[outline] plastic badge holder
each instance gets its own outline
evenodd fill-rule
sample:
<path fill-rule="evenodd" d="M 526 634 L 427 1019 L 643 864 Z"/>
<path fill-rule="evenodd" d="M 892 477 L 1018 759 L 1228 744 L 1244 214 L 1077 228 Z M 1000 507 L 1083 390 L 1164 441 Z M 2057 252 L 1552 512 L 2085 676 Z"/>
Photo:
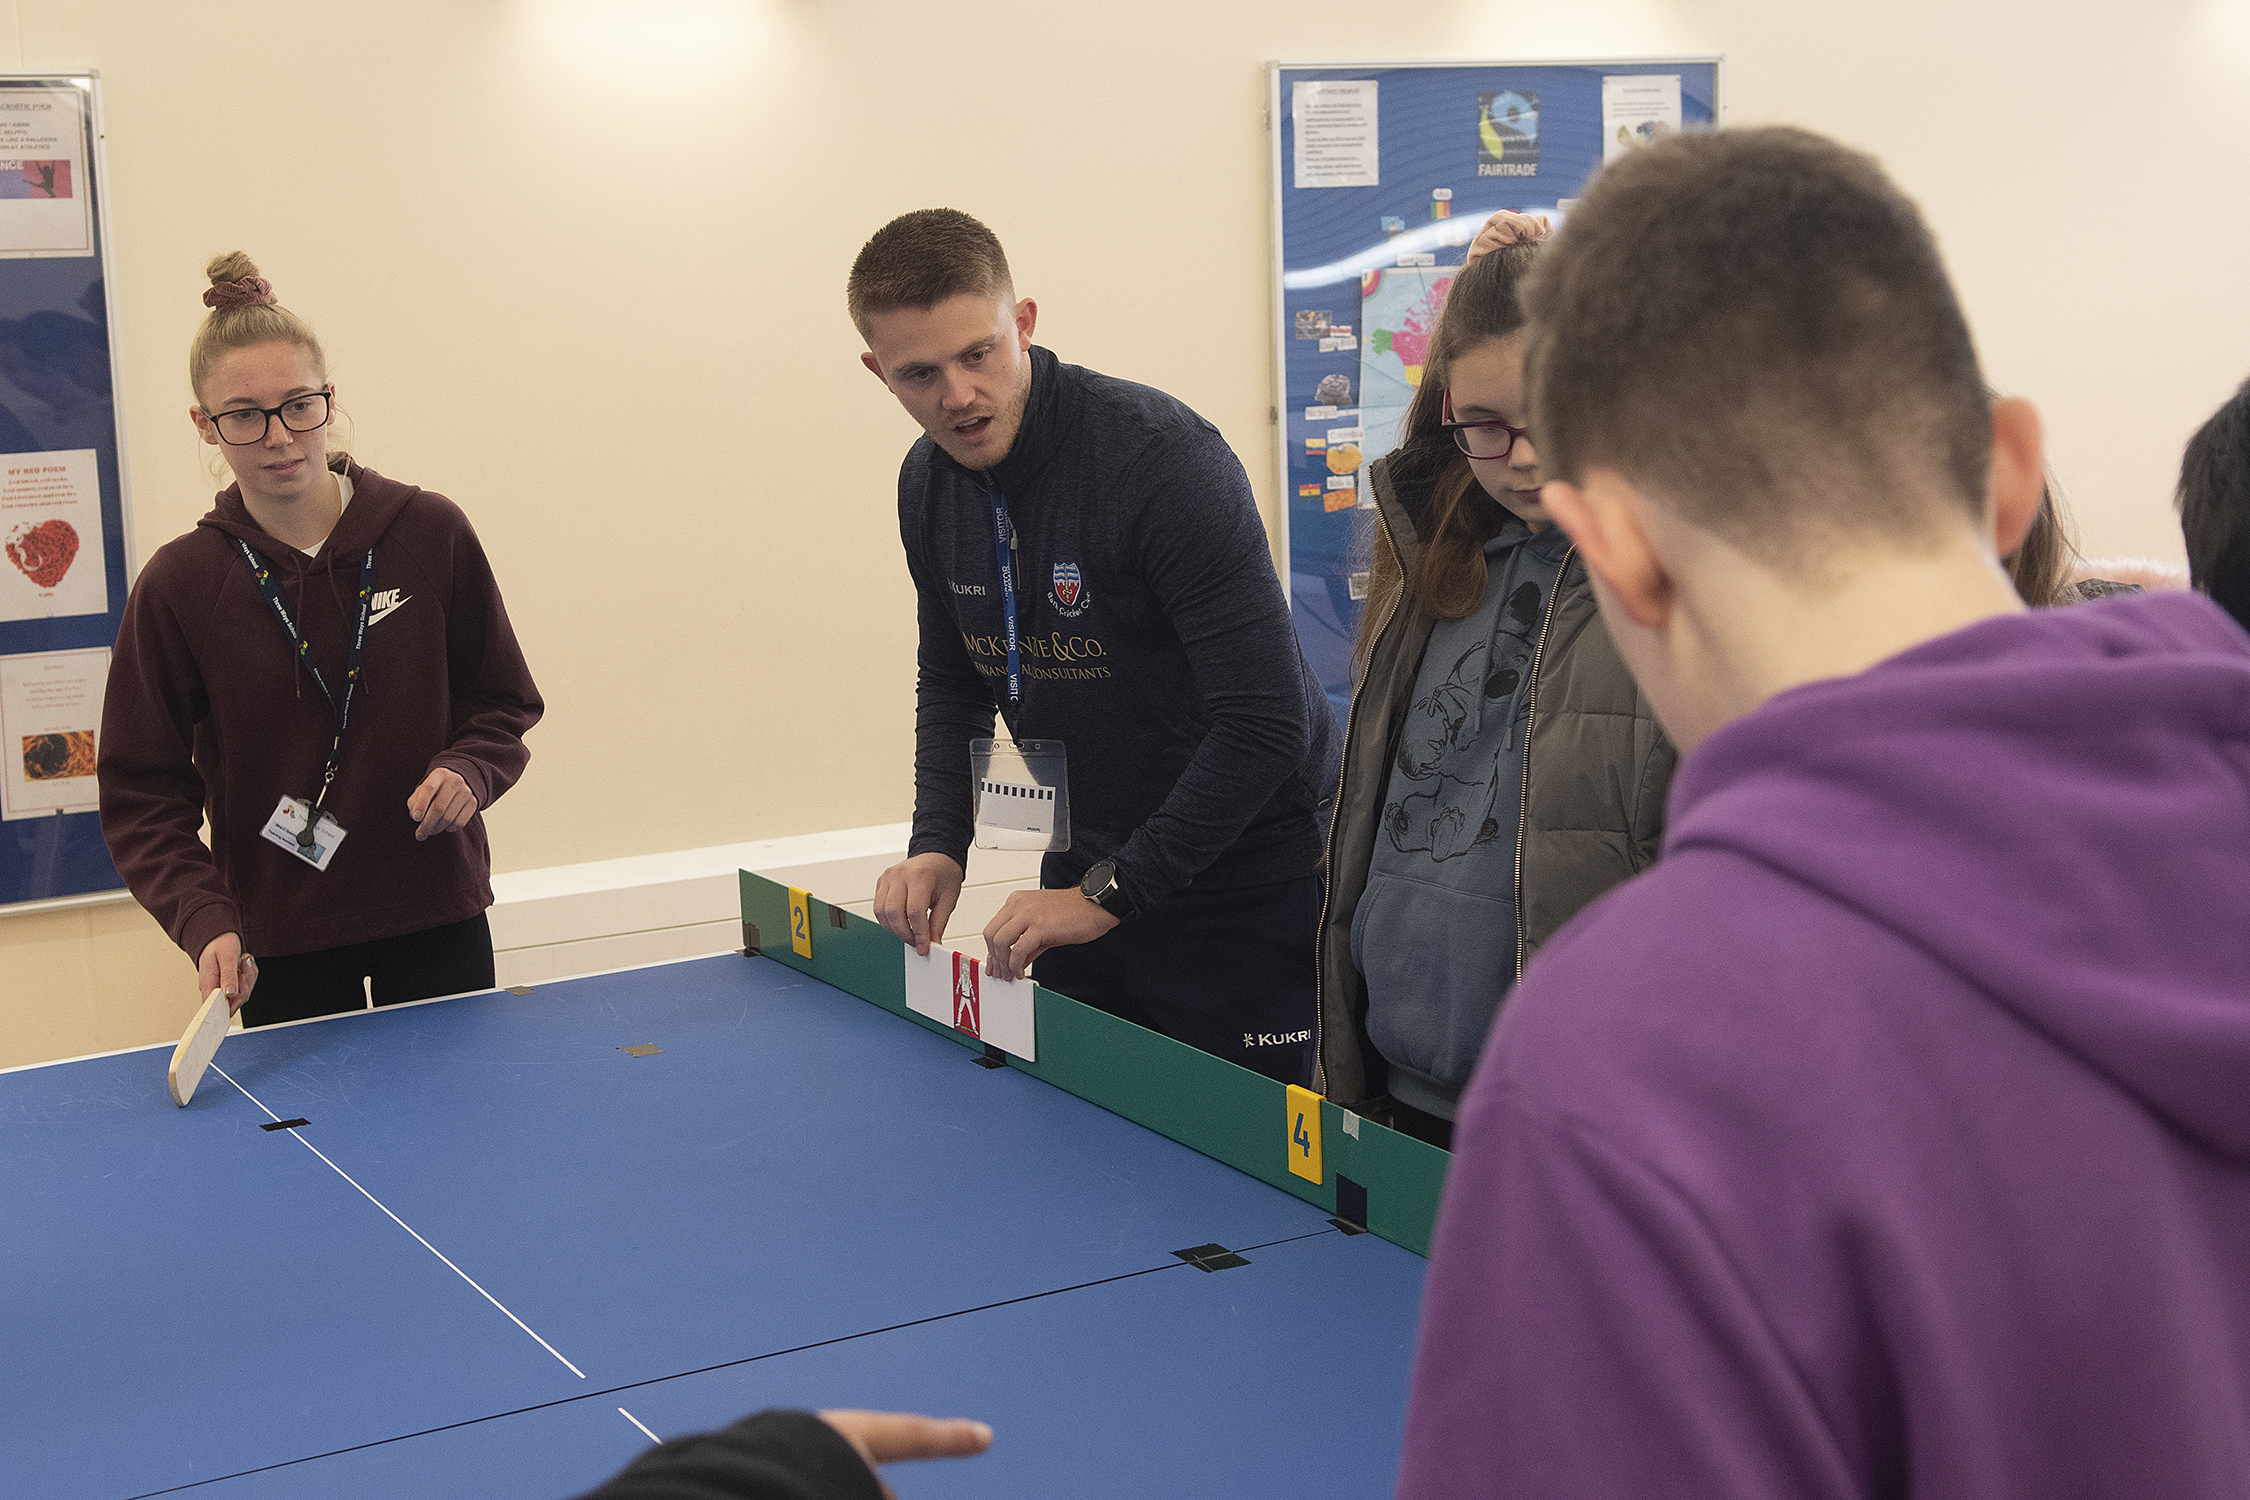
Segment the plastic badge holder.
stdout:
<path fill-rule="evenodd" d="M 975 795 L 975 846 L 994 849 L 1060 852 L 1071 848 L 1066 757 L 1063 742 L 1050 740 L 1008 741 L 977 739 L 971 741 L 971 766 Z"/>

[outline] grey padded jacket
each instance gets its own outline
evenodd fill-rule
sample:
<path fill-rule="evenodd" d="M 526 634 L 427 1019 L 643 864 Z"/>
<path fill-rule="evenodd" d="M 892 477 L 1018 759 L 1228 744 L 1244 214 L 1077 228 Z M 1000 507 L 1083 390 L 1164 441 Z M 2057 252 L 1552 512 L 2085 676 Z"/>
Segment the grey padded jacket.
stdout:
<path fill-rule="evenodd" d="M 1632 679 L 1599 616 L 1584 564 L 1572 549 L 1547 604 L 1533 659 L 1524 787 L 1518 798 L 1516 880 L 1519 935 L 1513 983 L 1536 950 L 1583 907 L 1655 861 L 1662 840 L 1665 799 L 1678 756 Z M 1415 605 L 1410 583 L 1388 606 L 1352 699 L 1327 861 L 1327 893 L 1317 940 L 1318 996 L 1315 1089 L 1347 1108 L 1370 1102 L 1386 1090 L 1386 1064 L 1367 1039 L 1365 990 L 1351 953 L 1351 921 L 1367 880 L 1391 766 L 1433 620 Z M 1378 516 L 1410 581 L 1418 568 L 1436 473 L 1397 452 L 1376 463 L 1370 475 Z"/>

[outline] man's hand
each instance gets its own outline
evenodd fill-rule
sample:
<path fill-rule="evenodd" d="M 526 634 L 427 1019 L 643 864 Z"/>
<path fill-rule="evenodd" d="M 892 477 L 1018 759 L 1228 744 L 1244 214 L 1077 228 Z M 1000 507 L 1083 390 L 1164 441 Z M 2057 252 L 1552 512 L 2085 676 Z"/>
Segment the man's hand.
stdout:
<path fill-rule="evenodd" d="M 1073 888 L 1013 892 L 983 933 L 988 945 L 986 973 L 999 980 L 1021 980 L 1037 956 L 1048 948 L 1089 943 L 1118 925 L 1120 920 Z"/>
<path fill-rule="evenodd" d="M 907 859 L 885 871 L 878 880 L 872 913 L 885 930 L 901 940 L 915 945 L 918 954 L 926 957 L 932 943 L 942 940 L 946 925 L 958 902 L 965 873 L 961 865 L 942 853 L 928 853 Z"/>
<path fill-rule="evenodd" d="M 1531 216 L 1503 210 L 1493 214 L 1479 230 L 1466 255 L 1466 264 L 1472 264 L 1490 251 L 1511 243 L 1545 240 L 1552 231 L 1546 215 Z"/>
<path fill-rule="evenodd" d="M 407 802 L 408 815 L 417 821 L 416 841 L 463 829 L 479 810 L 475 796 L 459 773 L 441 766 L 432 771 L 410 796 Z"/>
<path fill-rule="evenodd" d="M 984 1452 L 992 1442 L 992 1430 L 985 1423 L 962 1419 L 937 1419 L 921 1415 L 855 1410 L 827 1410 L 817 1414 L 848 1440 L 872 1468 L 883 1463 L 901 1460 L 967 1456 Z M 882 1490 L 887 1497 L 893 1495 L 886 1483 Z"/>
<path fill-rule="evenodd" d="M 198 965 L 198 999 L 208 996 L 212 990 L 223 988 L 228 998 L 230 1014 L 237 1013 L 250 996 L 257 979 L 257 967 L 254 959 L 242 952 L 240 934 L 230 931 L 213 939 L 202 952 Z"/>

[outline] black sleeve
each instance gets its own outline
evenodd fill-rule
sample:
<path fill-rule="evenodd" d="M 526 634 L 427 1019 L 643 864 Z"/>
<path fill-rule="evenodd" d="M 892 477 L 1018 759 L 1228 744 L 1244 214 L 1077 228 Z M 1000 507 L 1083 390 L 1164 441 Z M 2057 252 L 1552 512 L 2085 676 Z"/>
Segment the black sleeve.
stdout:
<path fill-rule="evenodd" d="M 840 1432 L 807 1411 L 768 1411 L 749 1416 L 720 1431 L 676 1439 L 649 1450 L 604 1485 L 583 1495 L 579 1500 L 882 1500 L 882 1489 L 874 1473 Z"/>
<path fill-rule="evenodd" d="M 994 734 L 995 698 L 991 687 L 975 667 L 941 587 L 924 566 L 915 529 L 919 514 L 919 497 L 908 499 L 909 482 L 902 476 L 902 537 L 917 598 L 918 643 L 916 697 L 915 801 L 909 857 L 931 852 L 944 853 L 965 869 L 973 831 L 973 810 L 970 792 L 969 741 Z"/>
<path fill-rule="evenodd" d="M 1302 771 L 1313 743 L 1301 653 L 1246 473 L 1222 437 L 1209 429 L 1159 443 L 1136 464 L 1128 488 L 1149 498 L 1134 518 L 1133 547 L 1139 569 L 1172 625 L 1210 712 L 1209 730 L 1165 800 L 1116 855 L 1129 896 L 1144 908 L 1187 884 L 1229 848 L 1289 777 Z"/>

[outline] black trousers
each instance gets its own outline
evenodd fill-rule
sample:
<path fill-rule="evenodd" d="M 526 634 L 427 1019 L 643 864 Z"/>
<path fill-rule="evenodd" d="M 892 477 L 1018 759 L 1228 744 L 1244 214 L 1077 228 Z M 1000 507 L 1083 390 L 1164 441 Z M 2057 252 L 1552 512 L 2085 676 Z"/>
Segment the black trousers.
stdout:
<path fill-rule="evenodd" d="M 1238 889 L 1200 892 L 1190 887 L 1089 943 L 1047 950 L 1033 962 L 1033 977 L 1047 988 L 1281 1081 L 1309 1085 L 1312 1071 L 1315 980 L 1314 944 L 1322 897 L 1320 877 L 1312 873 L 1294 880 Z"/>
<path fill-rule="evenodd" d="M 246 1028 L 365 1009 L 371 996 L 374 1005 L 381 1006 L 488 988 L 495 984 L 494 958 L 487 918 L 482 912 L 464 921 L 414 933 L 300 954 L 258 959 L 258 980 L 241 1013 Z"/>

